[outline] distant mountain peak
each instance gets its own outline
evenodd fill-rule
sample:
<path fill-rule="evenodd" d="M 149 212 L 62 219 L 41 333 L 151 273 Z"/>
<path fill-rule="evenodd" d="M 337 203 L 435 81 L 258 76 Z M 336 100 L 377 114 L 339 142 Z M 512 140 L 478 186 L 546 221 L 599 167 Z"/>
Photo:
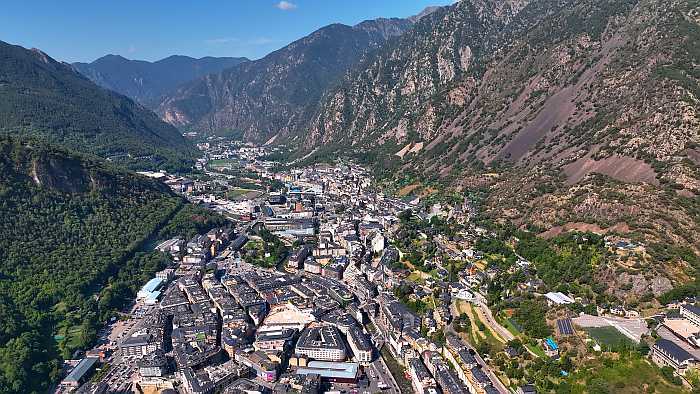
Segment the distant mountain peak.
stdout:
<path fill-rule="evenodd" d="M 410 20 L 415 23 L 424 17 L 429 15 L 442 8 L 444 6 L 429 6 L 425 8 L 421 11 L 421 12 L 415 15 L 408 18 Z"/>
<path fill-rule="evenodd" d="M 35 48 L 32 48 L 29 50 L 45 63 L 47 63 L 48 64 L 52 59 L 44 52 L 39 49 Z"/>
<path fill-rule="evenodd" d="M 280 132 L 290 131 L 310 114 L 326 89 L 340 80 L 342 76 L 364 59 L 367 54 L 380 47 L 389 40 L 411 29 L 414 23 L 407 19 L 393 18 L 380 18 L 364 21 L 353 26 L 336 23 L 325 26 L 271 53 L 264 57 L 221 72 L 200 78 L 165 96 L 157 110 L 163 119 L 176 125 L 191 127 L 202 131 L 239 130 L 249 139 L 264 142 Z"/>
<path fill-rule="evenodd" d="M 102 87 L 121 93 L 147 106 L 153 103 L 162 95 L 177 88 L 183 84 L 205 75 L 222 71 L 227 68 L 236 66 L 249 60 L 244 58 L 225 57 L 221 58 L 213 57 L 205 57 L 198 59 L 183 55 L 173 55 L 154 62 L 127 59 L 120 55 L 108 54 L 90 63 L 74 63 L 73 65 L 76 70 Z"/>
<path fill-rule="evenodd" d="M 107 54 L 93 61 L 93 63 L 106 62 L 113 62 L 117 61 L 122 62 L 127 62 L 132 60 L 126 58 L 121 55 L 117 54 Z"/>
<path fill-rule="evenodd" d="M 42 51 L 35 49 L 30 50 L 0 41 L 0 56 L 4 61 L 0 62 L 0 76 L 7 80 L 0 90 L 0 132 L 21 135 L 38 135 L 50 142 L 67 146 L 73 149 L 107 158 L 114 157 L 149 157 L 148 163 L 170 164 L 178 167 L 194 153 L 194 149 L 178 130 L 160 120 L 151 112 L 124 96 L 99 87 L 75 71 L 74 67 L 56 61 Z"/>

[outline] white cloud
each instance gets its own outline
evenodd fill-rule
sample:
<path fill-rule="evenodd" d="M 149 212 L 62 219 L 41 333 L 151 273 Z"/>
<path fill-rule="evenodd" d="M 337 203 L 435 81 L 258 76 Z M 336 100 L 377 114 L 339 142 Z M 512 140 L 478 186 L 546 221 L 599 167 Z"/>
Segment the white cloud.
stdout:
<path fill-rule="evenodd" d="M 297 5 L 288 1 L 282 0 L 275 4 L 275 7 L 281 10 L 286 11 L 292 10 L 297 8 Z"/>

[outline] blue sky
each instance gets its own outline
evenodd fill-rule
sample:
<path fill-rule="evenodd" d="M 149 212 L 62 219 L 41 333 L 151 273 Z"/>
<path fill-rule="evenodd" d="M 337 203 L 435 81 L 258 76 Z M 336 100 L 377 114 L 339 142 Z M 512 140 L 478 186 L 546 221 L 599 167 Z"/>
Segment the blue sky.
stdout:
<path fill-rule="evenodd" d="M 253 59 L 259 58 L 327 24 L 338 22 L 352 25 L 366 19 L 381 17 L 404 17 L 416 14 L 428 5 L 447 5 L 453 0 L 176 0 L 3 0 L 0 15 L 0 40 L 30 48 L 39 48 L 58 60 L 69 61 L 91 61 L 108 53 L 117 54 L 133 59 L 157 60 L 173 54 L 179 54 L 197 57 L 210 56 L 245 56 Z"/>

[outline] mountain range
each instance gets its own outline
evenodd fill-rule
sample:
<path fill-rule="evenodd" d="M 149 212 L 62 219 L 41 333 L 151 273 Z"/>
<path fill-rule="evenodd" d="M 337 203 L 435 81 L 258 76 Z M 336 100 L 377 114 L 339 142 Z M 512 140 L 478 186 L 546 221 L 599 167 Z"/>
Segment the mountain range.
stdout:
<path fill-rule="evenodd" d="M 96 339 L 96 325 L 122 306 L 117 299 L 130 300 L 141 282 L 162 267 L 162 261 L 137 254 L 143 245 L 184 209 L 184 202 L 164 186 L 119 167 L 189 170 L 197 151 L 180 132 L 237 133 L 246 141 L 282 145 L 298 163 L 350 157 L 373 168 L 381 186 L 423 198 L 442 192 L 470 198 L 480 213 L 479 220 L 528 230 L 546 238 L 571 229 L 618 235 L 646 247 L 640 261 L 627 265 L 623 258 L 595 270 L 601 289 L 622 299 L 643 297 L 654 286 L 665 289 L 684 283 L 699 283 L 696 258 L 700 251 L 700 8 L 697 0 L 462 0 L 449 6 L 430 8 L 413 18 L 368 20 L 352 27 L 334 23 L 260 59 L 171 57 L 151 64 L 109 55 L 89 64 L 62 64 L 42 52 L 0 42 L 0 278 L 0 392 L 45 392 L 60 373 L 60 361 Z"/>
<path fill-rule="evenodd" d="M 487 189 L 490 195 L 482 207 L 489 217 L 540 230 L 593 229 L 602 232 L 616 232 L 650 244 L 656 259 L 674 260 L 658 248 L 667 243 L 699 250 L 700 141 L 698 113 L 699 13 L 697 2 L 685 0 L 464 0 L 408 20 L 371 21 L 354 27 L 335 25 L 324 28 L 262 59 L 193 81 L 165 98 L 156 110 L 165 120 L 185 129 L 204 132 L 226 129 L 240 130 L 247 141 L 280 143 L 292 148 L 299 159 L 316 160 L 349 154 L 378 168 L 390 177 L 409 174 L 423 185 L 435 183 L 458 190 Z M 392 26 L 394 34 L 365 36 L 367 25 Z"/>
<path fill-rule="evenodd" d="M 463 191 L 486 189 L 489 195 L 482 208 L 492 220 L 526 226 L 547 236 L 572 229 L 622 234 L 648 245 L 651 260 L 664 262 L 656 268 L 659 275 L 675 276 L 683 265 L 683 252 L 670 252 L 662 245 L 677 245 L 697 252 L 700 247 L 700 180 L 699 61 L 700 35 L 698 3 L 690 1 L 630 0 L 464 0 L 422 19 L 412 30 L 380 49 L 344 78 L 338 86 L 326 91 L 310 121 L 279 141 L 291 143 L 311 157 L 333 157 L 346 153 L 384 168 L 388 174 L 411 174 L 423 183 L 437 182 Z"/>
<path fill-rule="evenodd" d="M 386 177 L 406 176 L 424 186 L 436 184 L 459 191 L 488 190 L 483 210 L 492 219 L 550 232 L 592 228 L 602 232 L 617 232 L 652 245 L 673 244 L 699 251 L 700 142 L 698 112 L 698 60 L 699 36 L 697 2 L 686 0 L 463 0 L 447 7 L 433 7 L 412 18 L 369 20 L 354 26 L 329 25 L 264 57 L 199 77 L 162 96 L 154 107 L 162 119 L 184 130 L 204 133 L 235 132 L 247 141 L 281 144 L 291 148 L 294 157 L 311 161 L 348 155 L 373 165 Z"/>
<path fill-rule="evenodd" d="M 175 89 L 181 85 L 211 73 L 215 73 L 248 61 L 245 57 L 205 57 L 198 59 L 180 55 L 171 56 L 155 62 L 132 60 L 116 55 L 107 55 L 89 63 L 73 63 L 72 66 L 79 72 L 100 86 L 127 96 L 146 106 L 157 104 L 160 96 Z"/>
<path fill-rule="evenodd" d="M 404 19 L 399 18 L 368 20 L 353 26 L 335 24 L 324 27 L 299 40 L 256 61 L 247 62 L 219 73 L 211 74 L 187 84 L 164 97 L 157 110 L 164 120 L 181 128 L 207 132 L 232 131 L 242 133 L 247 140 L 264 142 L 282 132 L 288 132 L 307 122 L 324 91 L 338 81 L 346 72 L 359 63 L 374 50 L 408 30 L 422 17 L 431 13 L 436 8 L 430 8 L 415 17 Z"/>
<path fill-rule="evenodd" d="M 196 151 L 176 128 L 163 122 L 151 111 L 126 97 L 100 87 L 78 73 L 69 65 L 56 61 L 38 49 L 30 50 L 0 41 L 0 132 L 24 136 L 36 136 L 80 151 L 137 167 L 149 167 L 188 168 Z"/>

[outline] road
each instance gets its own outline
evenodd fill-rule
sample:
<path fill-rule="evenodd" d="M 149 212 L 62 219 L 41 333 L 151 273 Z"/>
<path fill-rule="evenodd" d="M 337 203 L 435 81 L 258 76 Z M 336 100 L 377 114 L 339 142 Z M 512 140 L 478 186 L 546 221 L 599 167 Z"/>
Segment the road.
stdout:
<path fill-rule="evenodd" d="M 482 366 L 482 370 L 486 373 L 495 388 L 502 394 L 509 394 L 510 392 L 500 380 L 485 361 L 473 347 L 469 344 L 463 341 L 460 342 L 469 349 L 473 350 L 476 359 L 478 363 Z M 455 303 L 450 304 L 450 309 L 453 316 L 453 321 L 460 316 L 458 311 L 457 311 Z M 451 334 L 459 338 L 459 334 L 455 331 L 452 324 L 449 324 L 446 328 L 447 333 Z"/>
<path fill-rule="evenodd" d="M 370 367 L 374 372 L 377 379 L 370 379 L 374 380 L 373 384 L 378 386 L 374 387 L 370 386 L 371 390 L 373 388 L 370 392 L 374 393 L 379 390 L 378 385 L 378 380 L 389 386 L 388 388 L 383 390 L 382 392 L 392 394 L 399 394 L 402 392 L 397 388 L 399 387 L 394 377 L 391 373 L 383 357 L 379 354 L 378 358 L 371 363 Z"/>
<path fill-rule="evenodd" d="M 483 316 L 486 320 L 485 324 L 487 324 L 491 330 L 492 330 L 507 342 L 512 340 L 516 338 L 509 330 L 496 321 L 490 309 L 485 302 L 484 297 L 479 295 L 475 304 L 476 304 L 479 309 L 482 313 L 481 316 Z M 524 347 L 532 356 L 537 357 L 541 357 L 533 352 L 529 347 Z M 454 314 L 456 310 L 452 310 L 453 316 L 459 316 Z"/>
<path fill-rule="evenodd" d="M 505 340 L 506 342 L 515 339 L 514 335 L 504 327 L 497 322 L 488 306 L 480 300 L 478 300 L 476 305 L 482 311 L 482 315 L 486 318 L 486 322 L 492 330 L 496 332 L 499 336 Z"/>
<path fill-rule="evenodd" d="M 83 392 L 91 392 L 100 384 L 106 384 L 109 392 L 130 392 L 131 385 L 136 373 L 136 366 L 135 361 L 124 359 L 118 346 L 121 341 L 130 336 L 141 327 L 143 321 L 143 317 L 137 318 L 132 317 L 126 321 L 119 321 L 109 326 L 109 333 L 105 335 L 107 343 L 111 348 L 111 342 L 116 342 L 116 348 L 109 360 L 110 368 L 104 376 L 101 381 L 96 384 L 87 384 L 82 387 Z M 129 314 L 132 315 L 138 309 L 144 310 L 144 316 L 152 312 L 156 307 L 147 307 L 139 303 L 135 303 L 130 309 Z"/>
<path fill-rule="evenodd" d="M 370 369 L 378 379 L 369 379 L 371 383 L 369 392 L 373 393 L 380 392 L 392 394 L 400 394 L 401 392 L 397 382 L 387 365 L 381 354 L 381 349 L 386 341 L 384 334 L 387 330 L 373 320 L 372 316 L 369 316 L 371 322 L 376 328 L 376 333 L 372 337 L 372 341 L 377 348 L 377 358 L 370 365 Z M 377 385 L 377 380 L 379 380 L 384 383 L 389 387 L 383 390 L 380 390 Z M 348 289 L 354 294 L 356 298 L 361 299 L 360 295 L 356 293 L 352 287 L 348 286 Z"/>
<path fill-rule="evenodd" d="M 377 329 L 377 334 L 373 338 L 373 342 L 377 346 L 378 358 L 371 363 L 370 367 L 381 382 L 385 383 L 389 387 L 382 392 L 393 394 L 401 394 L 398 383 L 386 364 L 386 363 L 381 354 L 381 348 L 387 339 L 384 336 L 384 328 L 377 324 L 379 322 L 371 321 Z M 376 390 L 370 390 L 373 394 Z M 373 320 L 371 316 L 369 320 Z"/>

